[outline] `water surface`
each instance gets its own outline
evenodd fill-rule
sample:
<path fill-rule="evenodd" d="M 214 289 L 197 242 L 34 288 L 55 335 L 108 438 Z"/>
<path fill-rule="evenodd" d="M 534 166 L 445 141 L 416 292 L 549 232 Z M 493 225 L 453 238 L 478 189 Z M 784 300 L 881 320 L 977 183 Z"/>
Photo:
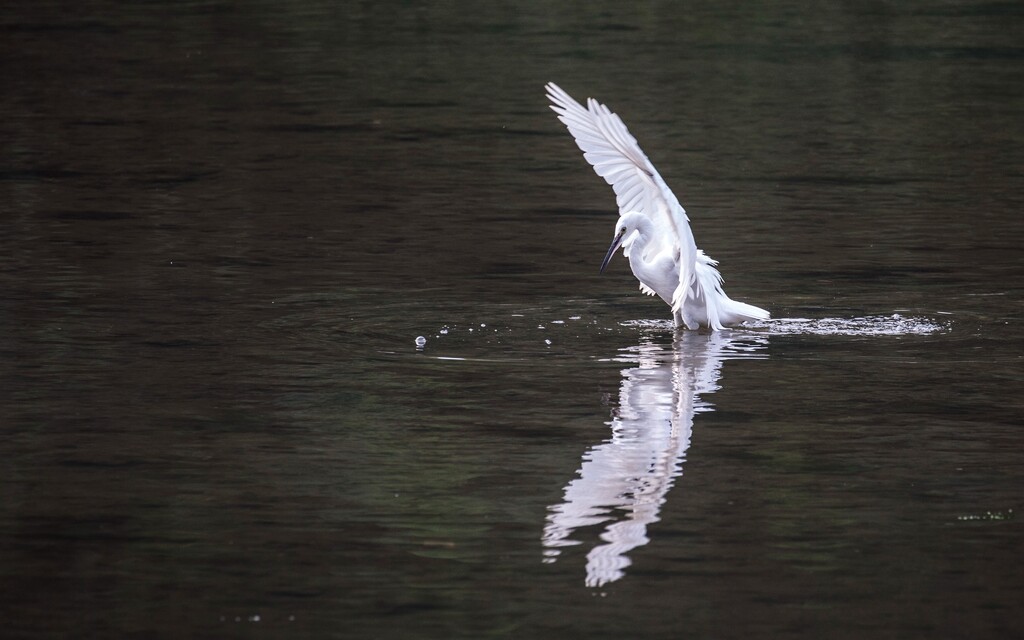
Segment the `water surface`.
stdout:
<path fill-rule="evenodd" d="M 10 637 L 95 636 L 197 637 L 310 635 L 316 637 L 1014 637 L 1021 630 L 1022 344 L 1022 14 L 1013 4 L 952 2 L 823 7 L 800 2 L 682 7 L 663 3 L 460 7 L 450 3 L 92 3 L 88 5 L 22 4 L 0 17 L 6 89 L 0 99 L 0 334 L 5 466 L 0 478 L 0 597 Z M 769 309 L 778 321 L 715 334 L 672 334 L 665 305 L 640 294 L 624 260 L 596 274 L 615 221 L 613 198 L 544 103 L 546 81 L 556 81 L 577 98 L 595 95 L 618 112 L 689 211 L 698 245 L 720 261 L 729 295 Z"/>

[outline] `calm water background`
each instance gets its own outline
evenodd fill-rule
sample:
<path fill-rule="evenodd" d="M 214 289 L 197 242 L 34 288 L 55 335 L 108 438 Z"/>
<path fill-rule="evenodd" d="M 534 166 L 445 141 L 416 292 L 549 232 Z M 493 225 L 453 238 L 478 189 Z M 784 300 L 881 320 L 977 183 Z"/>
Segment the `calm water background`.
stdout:
<path fill-rule="evenodd" d="M 532 638 L 591 637 L 842 638 L 1013 637 L 1024 628 L 1022 305 L 1024 222 L 1024 13 L 1018 3 L 624 3 L 257 2 L 19 3 L 0 15 L 0 286 L 0 422 L 0 603 L 6 636 Z M 613 198 L 545 104 L 542 85 L 551 79 L 580 99 L 595 95 L 619 113 L 690 212 L 698 244 L 721 261 L 729 293 L 787 318 L 809 318 L 808 330 L 672 336 L 663 304 L 639 295 L 623 259 L 602 277 L 596 273 L 615 220 Z M 629 528 L 629 543 L 594 561 L 616 536 L 607 519 Z M 594 519 L 569 520 L 586 502 Z"/>

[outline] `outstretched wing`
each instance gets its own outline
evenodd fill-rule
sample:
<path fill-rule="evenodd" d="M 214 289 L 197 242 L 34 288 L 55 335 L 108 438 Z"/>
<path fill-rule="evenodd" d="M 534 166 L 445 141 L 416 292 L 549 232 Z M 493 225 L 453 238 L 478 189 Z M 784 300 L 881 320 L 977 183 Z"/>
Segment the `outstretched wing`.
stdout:
<path fill-rule="evenodd" d="M 653 239 L 655 251 L 667 250 L 679 255 L 679 285 L 673 299 L 673 310 L 680 309 L 688 296 L 693 281 L 696 247 L 685 211 L 619 117 L 602 104 L 590 97 L 585 108 L 554 83 L 547 83 L 546 88 L 551 107 L 575 139 L 585 158 L 615 191 L 620 214 L 630 211 L 637 211 L 646 215 L 657 227 L 659 238 Z"/>

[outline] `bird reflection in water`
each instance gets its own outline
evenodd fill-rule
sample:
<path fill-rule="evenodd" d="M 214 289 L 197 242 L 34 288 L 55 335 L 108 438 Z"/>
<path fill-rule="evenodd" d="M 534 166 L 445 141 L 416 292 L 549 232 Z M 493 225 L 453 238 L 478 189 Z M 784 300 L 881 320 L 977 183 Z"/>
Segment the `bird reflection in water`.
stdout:
<path fill-rule="evenodd" d="M 763 358 L 768 337 L 759 334 L 725 331 L 707 334 L 678 332 L 671 350 L 648 341 L 624 350 L 616 360 L 638 365 L 623 370 L 618 406 L 611 422 L 611 438 L 585 452 L 577 477 L 566 485 L 562 502 L 550 507 L 542 538 L 545 563 L 556 562 L 563 547 L 584 543 L 571 537 L 576 530 L 602 525 L 601 542 L 588 551 L 585 584 L 595 588 L 622 578 L 631 562 L 627 553 L 648 543 L 647 527 L 659 519 L 659 512 L 675 479 L 682 474 L 695 414 L 713 410 L 713 406 L 701 397 L 720 389 L 721 366 L 725 360 Z"/>

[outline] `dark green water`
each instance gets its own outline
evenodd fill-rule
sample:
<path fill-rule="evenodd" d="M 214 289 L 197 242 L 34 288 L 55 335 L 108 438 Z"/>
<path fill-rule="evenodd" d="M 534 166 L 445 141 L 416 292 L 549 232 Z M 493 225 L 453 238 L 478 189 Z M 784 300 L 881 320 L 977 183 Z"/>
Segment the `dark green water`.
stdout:
<path fill-rule="evenodd" d="M 1024 238 L 1024 12 L 1014 3 L 643 3 L 357 2 L 20 3 L 0 15 L 4 91 L 0 96 L 0 424 L 0 601 L 5 637 L 671 638 L 1010 638 L 1023 632 L 1024 370 L 1021 242 Z M 672 334 L 667 306 L 639 294 L 624 259 L 596 274 L 616 218 L 611 190 L 593 174 L 543 98 L 547 80 L 615 108 L 689 211 L 698 245 L 720 261 L 729 295 L 767 308 L 782 322 L 716 334 Z"/>

